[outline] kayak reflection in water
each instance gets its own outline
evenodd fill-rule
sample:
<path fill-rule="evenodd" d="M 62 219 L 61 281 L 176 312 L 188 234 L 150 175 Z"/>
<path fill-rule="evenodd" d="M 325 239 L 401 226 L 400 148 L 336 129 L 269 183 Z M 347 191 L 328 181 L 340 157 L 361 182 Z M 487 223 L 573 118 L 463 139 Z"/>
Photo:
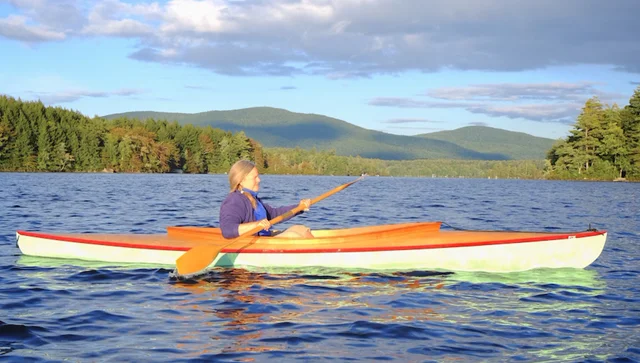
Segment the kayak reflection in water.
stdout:
<path fill-rule="evenodd" d="M 261 201 L 258 195 L 260 184 L 260 178 L 259 173 L 253 162 L 246 160 L 239 160 L 230 169 L 228 176 L 230 187 L 230 192 L 223 202 L 220 209 L 220 228 L 224 237 L 228 239 L 237 237 L 260 226 L 264 228 L 256 235 L 265 236 L 302 238 L 314 238 L 310 229 L 303 225 L 295 225 L 283 231 L 273 230 L 269 220 L 279 216 L 299 206 L 305 211 L 309 210 L 311 199 L 302 199 L 298 205 L 283 206 L 275 208 Z"/>

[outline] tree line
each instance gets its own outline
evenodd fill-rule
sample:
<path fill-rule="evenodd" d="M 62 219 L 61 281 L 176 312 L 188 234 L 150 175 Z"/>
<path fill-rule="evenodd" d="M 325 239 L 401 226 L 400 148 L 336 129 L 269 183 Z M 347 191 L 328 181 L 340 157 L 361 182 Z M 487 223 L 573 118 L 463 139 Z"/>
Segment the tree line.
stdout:
<path fill-rule="evenodd" d="M 510 178 L 535 179 L 545 179 L 545 160 L 511 160 L 503 161 L 435 159 L 397 160 L 385 160 L 336 155 L 335 151 L 319 151 L 315 149 L 307 150 L 299 148 L 290 149 L 284 148 L 270 148 L 265 150 L 265 157 L 269 164 L 269 168 L 264 172 L 280 174 L 296 174 L 353 175 L 359 175 L 363 173 L 382 176 L 458 178 L 495 178 L 506 179 Z"/>
<path fill-rule="evenodd" d="M 567 138 L 559 140 L 547 153 L 547 177 L 557 179 L 573 179 L 614 180 L 619 179 L 640 180 L 640 87 L 638 87 L 624 108 L 620 108 L 615 104 L 611 106 L 605 105 L 596 97 L 589 99 L 583 108 Z"/>
<path fill-rule="evenodd" d="M 602 105 L 596 97 L 588 100 L 569 137 L 558 142 L 548 153 L 548 160 L 521 160 L 499 161 L 469 160 L 411 160 L 395 161 L 336 155 L 335 151 L 294 148 L 265 148 L 242 132 L 233 133 L 206 126 L 181 125 L 174 121 L 147 119 L 142 121 L 123 117 L 109 120 L 98 117 L 89 118 L 78 112 L 57 107 L 45 106 L 39 101 L 24 101 L 0 94 L 0 171 L 55 172 L 94 172 L 165 173 L 175 171 L 190 173 L 225 173 L 235 161 L 243 158 L 255 161 L 262 173 L 284 174 L 337 175 L 358 175 L 364 173 L 387 176 L 494 178 L 561 179 L 640 179 L 640 88 L 637 89 L 628 106 L 622 109 Z"/>
<path fill-rule="evenodd" d="M 233 133 L 210 127 L 196 127 L 192 125 L 181 125 L 174 121 L 147 119 L 143 121 L 123 117 L 109 120 L 98 117 L 89 118 L 77 112 L 57 107 L 45 106 L 39 101 L 23 101 L 6 96 L 0 96 L 0 171 L 51 172 L 97 172 L 164 173 L 174 171 L 190 173 L 225 173 L 235 161 L 244 158 L 255 161 L 262 173 L 283 174 L 337 175 L 358 175 L 362 173 L 386 176 L 493 177 L 518 177 L 541 178 L 544 165 L 539 163 L 512 161 L 417 160 L 409 161 L 391 161 L 336 155 L 335 149 L 327 151 L 280 148 L 265 149 L 256 141 L 246 136 L 243 132 Z"/>
<path fill-rule="evenodd" d="M 7 96 L 0 96 L 0 171 L 81 172 L 106 171 L 140 173 L 162 173 L 179 170 L 189 173 L 225 173 L 237 159 L 248 158 L 263 163 L 262 147 L 242 132 L 232 133 L 210 127 L 183 126 L 174 121 L 148 119 L 144 121 L 125 118 L 107 120 L 99 117 L 89 118 L 77 112 L 55 107 L 46 107 L 40 102 L 23 102 Z"/>

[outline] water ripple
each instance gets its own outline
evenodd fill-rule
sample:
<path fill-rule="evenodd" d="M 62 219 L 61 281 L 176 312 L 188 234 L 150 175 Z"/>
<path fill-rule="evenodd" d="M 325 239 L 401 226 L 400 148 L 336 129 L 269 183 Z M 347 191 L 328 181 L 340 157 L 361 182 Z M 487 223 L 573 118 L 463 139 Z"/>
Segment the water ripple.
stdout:
<path fill-rule="evenodd" d="M 628 362 L 640 361 L 638 334 L 640 327 L 639 249 L 636 242 L 640 232 L 637 219 L 637 186 L 632 184 L 547 182 L 539 181 L 394 178 L 369 178 L 318 204 L 294 221 L 317 229 L 430 220 L 439 220 L 460 229 L 485 229 L 565 231 L 586 229 L 590 225 L 609 230 L 609 238 L 600 259 L 586 269 L 543 269 L 512 274 L 456 273 L 437 271 L 346 271 L 323 268 L 292 270 L 218 269 L 199 279 L 183 281 L 170 279 L 168 269 L 21 256 L 15 245 L 16 229 L 103 233 L 164 233 L 167 225 L 217 226 L 218 208 L 228 189 L 225 175 L 46 174 L 0 173 L 0 246 L 0 360 L 5 361 L 126 361 L 183 362 L 206 361 L 384 361 L 457 362 L 496 361 L 555 362 L 559 361 Z M 294 204 L 301 198 L 316 196 L 352 178 L 264 175 L 262 197 L 272 205 Z"/>

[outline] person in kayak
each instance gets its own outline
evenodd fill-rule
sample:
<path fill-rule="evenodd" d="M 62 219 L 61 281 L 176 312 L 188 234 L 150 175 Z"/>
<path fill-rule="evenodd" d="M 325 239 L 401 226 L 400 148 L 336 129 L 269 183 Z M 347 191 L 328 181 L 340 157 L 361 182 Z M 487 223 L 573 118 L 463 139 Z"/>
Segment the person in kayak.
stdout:
<path fill-rule="evenodd" d="M 230 169 L 228 176 L 230 187 L 230 191 L 220 207 L 220 227 L 223 237 L 228 239 L 237 237 L 259 226 L 263 228 L 257 235 L 263 236 L 286 237 L 299 237 L 312 238 L 313 236 L 309 228 L 303 225 L 294 225 L 284 231 L 276 231 L 272 229 L 269 220 L 279 216 L 299 206 L 308 211 L 311 204 L 311 199 L 302 199 L 298 205 L 283 206 L 275 208 L 261 201 L 258 195 L 260 184 L 260 178 L 259 173 L 254 163 L 248 160 L 239 160 Z"/>

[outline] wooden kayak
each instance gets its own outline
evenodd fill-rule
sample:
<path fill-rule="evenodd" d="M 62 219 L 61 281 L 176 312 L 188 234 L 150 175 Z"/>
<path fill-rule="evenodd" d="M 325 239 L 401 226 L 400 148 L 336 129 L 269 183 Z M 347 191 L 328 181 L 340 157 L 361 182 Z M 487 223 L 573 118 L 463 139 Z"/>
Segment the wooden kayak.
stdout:
<path fill-rule="evenodd" d="M 248 236 L 223 248 L 209 267 L 282 267 L 286 268 L 319 267 L 385 270 L 428 270 L 514 272 L 540 268 L 584 268 L 596 260 L 604 248 L 607 232 L 594 230 L 573 232 L 478 231 L 460 230 L 441 230 L 441 222 L 418 222 L 342 229 L 313 230 L 314 238 L 303 239 Z M 167 227 L 167 234 L 84 234 L 17 231 L 17 244 L 24 255 L 109 262 L 116 264 L 146 264 L 162 267 L 175 266 L 177 259 L 186 251 L 201 244 L 224 245 L 230 241 L 223 238 L 218 228 L 198 227 Z"/>

